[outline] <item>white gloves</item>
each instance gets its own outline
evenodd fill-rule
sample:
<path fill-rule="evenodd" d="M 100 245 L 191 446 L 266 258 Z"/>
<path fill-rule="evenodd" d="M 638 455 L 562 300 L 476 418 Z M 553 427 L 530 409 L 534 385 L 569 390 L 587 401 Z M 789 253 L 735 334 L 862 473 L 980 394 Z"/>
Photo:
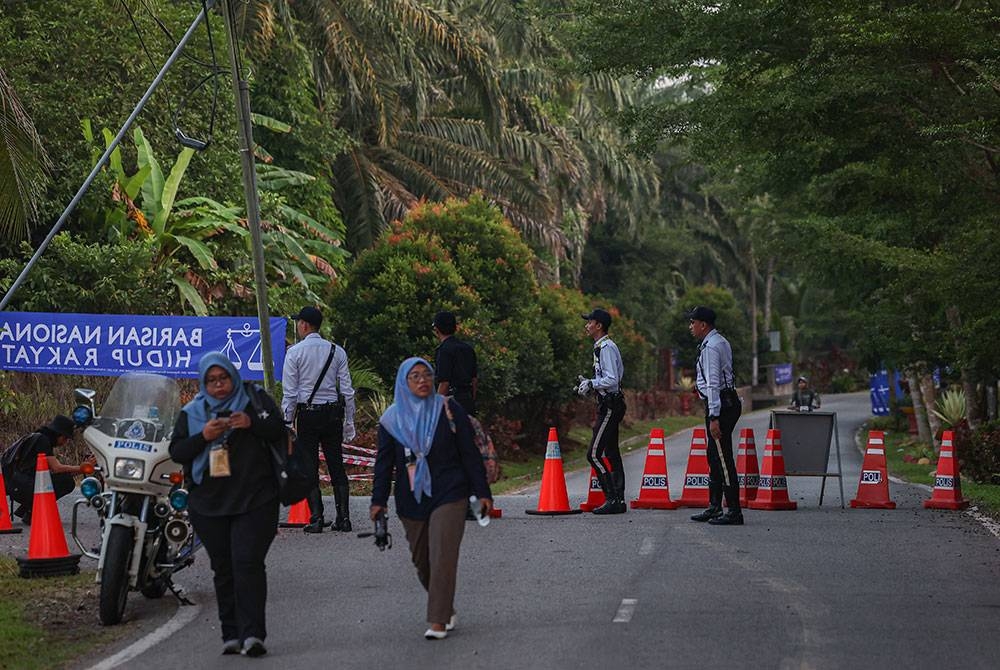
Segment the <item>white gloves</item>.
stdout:
<path fill-rule="evenodd" d="M 356 435 L 356 431 L 355 426 L 353 422 L 345 422 L 344 426 L 343 435 L 343 442 L 350 442 Z"/>
<path fill-rule="evenodd" d="M 581 379 L 577 391 L 578 395 L 582 396 L 586 396 L 589 394 L 593 387 L 591 380 L 587 379 Z"/>

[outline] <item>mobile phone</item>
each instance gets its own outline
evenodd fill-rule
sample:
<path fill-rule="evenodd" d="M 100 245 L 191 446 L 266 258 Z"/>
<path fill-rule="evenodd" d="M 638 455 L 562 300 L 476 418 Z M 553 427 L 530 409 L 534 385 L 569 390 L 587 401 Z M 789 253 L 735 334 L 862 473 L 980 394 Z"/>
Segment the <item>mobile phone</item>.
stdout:
<path fill-rule="evenodd" d="M 219 410 L 216 414 L 216 418 L 229 418 L 232 414 L 231 410 L 226 409 L 224 410 Z"/>

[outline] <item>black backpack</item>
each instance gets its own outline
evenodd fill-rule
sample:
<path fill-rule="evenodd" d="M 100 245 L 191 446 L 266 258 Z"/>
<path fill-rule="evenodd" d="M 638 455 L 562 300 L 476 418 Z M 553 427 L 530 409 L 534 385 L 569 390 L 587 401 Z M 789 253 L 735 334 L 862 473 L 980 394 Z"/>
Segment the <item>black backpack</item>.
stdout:
<path fill-rule="evenodd" d="M 287 507 L 303 500 L 315 486 L 315 471 L 310 472 L 309 464 L 303 453 L 286 428 L 281 439 L 268 445 L 272 456 L 275 475 L 278 486 L 280 502 Z M 254 411 L 261 415 L 266 411 L 260 395 L 266 393 L 264 389 L 252 383 L 245 383 Z"/>
<path fill-rule="evenodd" d="M 34 449 L 38 439 L 43 437 L 40 433 L 34 432 L 21 437 L 0 455 L 0 465 L 4 474 L 15 472 L 27 472 L 31 470 L 33 466 L 31 462 L 31 458 L 34 454 Z"/>

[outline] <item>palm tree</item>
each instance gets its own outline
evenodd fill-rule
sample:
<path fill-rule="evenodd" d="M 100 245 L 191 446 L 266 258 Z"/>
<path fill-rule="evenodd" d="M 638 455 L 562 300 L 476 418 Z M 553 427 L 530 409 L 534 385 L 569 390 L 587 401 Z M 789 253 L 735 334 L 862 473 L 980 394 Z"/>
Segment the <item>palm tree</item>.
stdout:
<path fill-rule="evenodd" d="M 7 241 L 29 238 L 31 225 L 38 215 L 38 202 L 43 194 L 48 171 L 51 164 L 31 119 L 24 110 L 4 70 L 0 67 L 0 239 Z"/>

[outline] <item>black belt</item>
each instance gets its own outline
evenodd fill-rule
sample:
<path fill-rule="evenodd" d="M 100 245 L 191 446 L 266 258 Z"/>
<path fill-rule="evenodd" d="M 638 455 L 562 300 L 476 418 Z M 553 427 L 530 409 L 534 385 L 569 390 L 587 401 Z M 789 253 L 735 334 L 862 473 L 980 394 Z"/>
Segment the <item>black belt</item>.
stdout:
<path fill-rule="evenodd" d="M 298 403 L 296 407 L 298 410 L 309 411 L 318 411 L 330 409 L 335 407 L 339 404 L 335 402 L 330 402 L 326 403 Z"/>
<path fill-rule="evenodd" d="M 620 399 L 624 399 L 624 393 L 620 391 L 618 392 L 598 393 L 598 397 L 600 401 Z"/>

